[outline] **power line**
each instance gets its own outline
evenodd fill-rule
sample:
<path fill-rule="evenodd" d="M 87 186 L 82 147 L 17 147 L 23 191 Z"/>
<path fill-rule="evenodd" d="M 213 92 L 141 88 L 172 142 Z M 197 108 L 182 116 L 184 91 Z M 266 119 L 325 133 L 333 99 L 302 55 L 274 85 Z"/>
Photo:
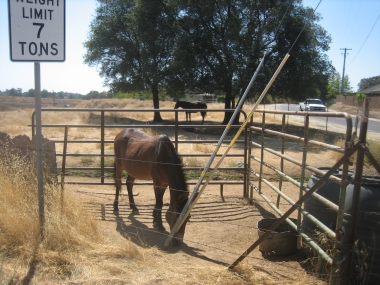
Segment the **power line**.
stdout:
<path fill-rule="evenodd" d="M 355 60 L 357 56 L 360 52 L 366 42 L 374 28 L 376 24 L 380 17 L 380 14 L 379 14 L 376 20 L 367 36 L 360 48 L 359 50 L 353 59 L 348 65 L 348 66 L 352 64 L 351 63 Z"/>

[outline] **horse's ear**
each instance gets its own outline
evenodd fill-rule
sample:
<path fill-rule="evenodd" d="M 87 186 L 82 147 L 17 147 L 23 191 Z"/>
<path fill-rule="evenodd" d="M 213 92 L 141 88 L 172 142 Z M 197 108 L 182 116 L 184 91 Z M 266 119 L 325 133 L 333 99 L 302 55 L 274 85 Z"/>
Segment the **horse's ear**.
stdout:
<path fill-rule="evenodd" d="M 187 201 L 188 200 L 189 192 L 185 192 L 183 193 L 179 196 L 178 201 L 179 203 L 183 203 Z"/>

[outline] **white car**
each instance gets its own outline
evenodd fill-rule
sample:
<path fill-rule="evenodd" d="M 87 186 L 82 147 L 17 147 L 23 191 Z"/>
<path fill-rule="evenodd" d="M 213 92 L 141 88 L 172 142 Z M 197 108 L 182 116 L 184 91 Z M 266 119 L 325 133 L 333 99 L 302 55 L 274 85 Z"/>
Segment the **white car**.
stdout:
<path fill-rule="evenodd" d="M 320 99 L 307 99 L 303 102 L 300 102 L 299 105 L 300 111 L 318 111 L 323 112 L 327 111 L 326 107 Z"/>

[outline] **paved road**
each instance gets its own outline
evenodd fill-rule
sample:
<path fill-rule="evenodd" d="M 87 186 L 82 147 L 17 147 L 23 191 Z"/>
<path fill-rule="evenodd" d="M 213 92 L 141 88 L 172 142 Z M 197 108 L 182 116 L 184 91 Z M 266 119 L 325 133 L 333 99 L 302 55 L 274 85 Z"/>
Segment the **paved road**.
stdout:
<path fill-rule="evenodd" d="M 378 134 L 380 133 L 380 120 L 370 118 L 369 120 L 368 127 L 368 131 L 371 132 Z M 280 110 L 293 111 L 299 111 L 299 105 L 297 104 L 278 104 L 276 108 Z M 328 121 L 329 124 L 333 124 L 340 125 L 346 127 L 346 123 L 345 119 L 341 118 L 329 118 Z M 312 120 L 316 120 L 326 122 L 326 118 L 322 117 L 313 117 Z M 355 126 L 356 118 L 356 116 L 351 115 L 353 124 L 353 126 Z M 359 128 L 360 126 L 360 120 L 359 122 Z"/>

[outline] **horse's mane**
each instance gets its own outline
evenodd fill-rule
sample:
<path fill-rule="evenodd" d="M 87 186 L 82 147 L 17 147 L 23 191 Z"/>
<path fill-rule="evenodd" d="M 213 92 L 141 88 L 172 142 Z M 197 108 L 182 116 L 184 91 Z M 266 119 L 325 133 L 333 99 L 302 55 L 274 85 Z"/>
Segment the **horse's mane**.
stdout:
<path fill-rule="evenodd" d="M 188 191 L 185 176 L 183 169 L 183 163 L 181 157 L 177 153 L 170 139 L 165 135 L 160 135 L 159 139 L 156 145 L 156 162 L 163 163 L 167 169 L 168 173 L 170 173 L 168 176 L 169 187 L 171 188 L 175 185 L 176 190 Z M 177 191 L 178 195 L 181 193 Z"/>

